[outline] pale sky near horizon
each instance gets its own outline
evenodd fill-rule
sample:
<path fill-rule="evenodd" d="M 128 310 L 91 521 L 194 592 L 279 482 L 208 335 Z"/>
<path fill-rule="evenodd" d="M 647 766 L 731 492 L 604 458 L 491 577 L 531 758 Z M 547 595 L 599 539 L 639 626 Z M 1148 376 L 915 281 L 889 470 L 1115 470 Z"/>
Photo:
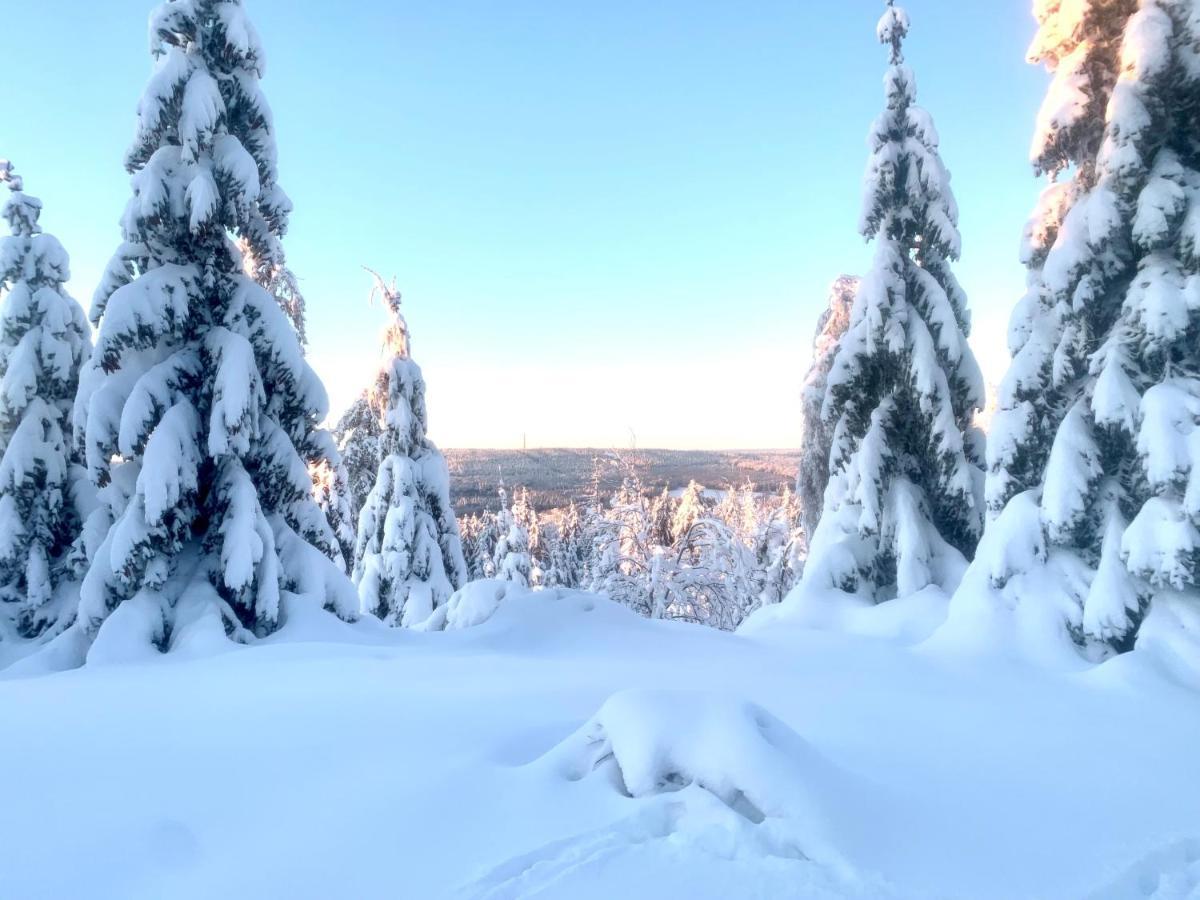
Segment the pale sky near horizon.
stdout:
<path fill-rule="evenodd" d="M 811 334 L 834 277 L 866 269 L 871 251 L 856 232 L 867 128 L 883 106 L 884 51 L 874 39 L 881 0 L 613 1 L 609 3 L 368 0 L 342 7 L 308 0 L 246 0 L 268 54 L 264 91 L 276 112 L 282 183 L 296 206 L 285 248 L 309 301 L 310 359 L 327 384 L 334 409 L 342 408 L 373 378 L 383 311 L 368 304 L 366 265 L 397 278 L 428 388 L 432 438 L 447 447 L 625 446 L 691 448 L 789 448 L 799 441 L 799 387 L 810 357 Z M 9 0 L 0 147 L 46 204 L 42 222 L 73 256 L 71 293 L 85 305 L 120 236 L 116 223 L 130 191 L 121 161 L 151 64 L 145 32 L 150 0 Z M 1023 61 L 1034 27 L 1029 0 L 909 0 L 908 61 L 916 73 L 920 102 L 934 117 L 962 212 L 963 258 L 956 270 L 972 302 L 975 349 L 991 382 L 1006 366 L 1005 327 L 1025 279 L 1016 255 L 1022 228 L 1040 187 L 1028 164 L 1028 146 L 1046 75 Z"/>

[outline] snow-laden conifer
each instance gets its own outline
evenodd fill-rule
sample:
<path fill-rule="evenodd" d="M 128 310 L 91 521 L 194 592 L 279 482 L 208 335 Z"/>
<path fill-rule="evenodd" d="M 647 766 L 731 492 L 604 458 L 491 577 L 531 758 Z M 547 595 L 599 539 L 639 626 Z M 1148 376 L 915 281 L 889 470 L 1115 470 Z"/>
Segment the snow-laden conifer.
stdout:
<path fill-rule="evenodd" d="M 308 463 L 313 483 L 314 498 L 325 517 L 335 543 L 322 549 L 349 575 L 354 559 L 357 539 L 355 523 L 357 519 L 352 506 L 352 494 L 347 470 L 330 432 L 321 429 L 312 436 L 308 444 L 316 449 L 315 458 Z"/>
<path fill-rule="evenodd" d="M 988 514 L 994 518 L 1015 494 L 1040 487 L 1056 430 L 1068 414 L 1088 365 L 1088 355 L 1113 322 L 1116 307 L 1102 287 L 1122 251 L 1089 234 L 1089 221 L 1099 222 L 1106 214 L 1107 197 L 1096 190 L 1100 173 L 1096 162 L 1105 133 L 1106 114 L 1117 78 L 1124 25 L 1137 6 L 1137 0 L 1037 0 L 1033 10 L 1040 26 L 1029 50 L 1028 61 L 1047 66 L 1053 77 L 1040 110 L 1031 150 L 1033 167 L 1048 181 L 1026 225 L 1021 246 L 1021 259 L 1027 270 L 1027 290 L 1011 316 L 1008 334 L 1012 362 L 998 389 L 996 409 L 989 427 L 987 493 Z"/>
<path fill-rule="evenodd" d="M 966 297 L 949 267 L 960 253 L 957 209 L 931 117 L 917 105 L 914 75 L 903 60 L 902 45 L 910 25 L 906 13 L 890 1 L 878 27 L 878 39 L 890 49 L 890 65 L 885 80 L 886 108 L 871 128 L 860 231 L 876 244 L 871 272 L 863 279 L 828 378 L 821 416 L 833 431 L 825 509 L 811 548 L 804 583 L 857 591 L 876 600 L 919 590 L 931 584 L 952 588 L 965 556 L 972 554 L 982 526 L 980 442 L 970 423 L 983 401 L 982 377 L 966 339 L 969 327 Z"/>
<path fill-rule="evenodd" d="M 418 365 L 411 359 L 408 326 L 401 312 L 401 294 L 376 276 L 376 289 L 392 317 L 384 339 L 384 361 L 371 396 L 383 427 L 381 446 L 383 457 L 374 486 L 360 514 L 353 577 L 358 587 L 362 609 L 392 625 L 406 626 L 423 622 L 468 580 L 459 529 L 450 499 L 449 476 L 444 457 L 428 437 L 424 379 Z"/>
<path fill-rule="evenodd" d="M 473 581 L 494 577 L 494 555 L 497 538 L 497 521 L 494 513 L 486 510 L 480 514 L 473 514 L 459 521 L 468 580 Z"/>
<path fill-rule="evenodd" d="M 141 636 L 166 649 L 177 623 L 196 621 L 213 609 L 227 633 L 239 639 L 271 632 L 281 623 L 288 593 L 304 595 L 349 618 L 355 614 L 354 591 L 318 550 L 334 543 L 325 518 L 315 502 L 302 446 L 326 414 L 327 398 L 320 380 L 305 361 L 295 330 L 274 297 L 245 272 L 246 252 L 264 267 L 283 265 L 281 238 L 292 206 L 277 180 L 275 136 L 271 113 L 259 84 L 265 68 L 262 46 L 240 0 L 166 0 L 153 11 L 148 29 L 156 66 L 139 105 L 136 135 L 126 161 L 133 192 L 121 222 L 124 237 L 95 294 L 91 316 L 99 328 L 95 351 L 82 377 L 73 421 L 92 478 L 103 494 L 101 521 L 90 524 L 92 562 L 83 585 L 77 627 L 88 640 L 115 609 Z"/>
<path fill-rule="evenodd" d="M 1200 14 L 1191 0 L 1082 0 L 1072 4 L 1041 3 L 1036 9 L 1041 27 L 1030 60 L 1045 63 L 1055 75 L 1035 137 L 1035 166 L 1053 178 L 1026 234 L 1031 291 L 1014 312 L 1012 332 L 1015 354 L 1000 395 L 1000 412 L 990 440 L 989 503 L 1000 512 L 981 563 L 992 588 L 1005 591 L 1004 606 L 1027 612 L 1043 633 L 1067 631 L 1093 657 L 1129 648 L 1149 634 L 1150 643 L 1184 646 L 1199 664 L 1200 610 L 1196 587 L 1200 571 L 1200 189 L 1196 100 L 1200 93 Z M 1011 522 L 1028 522 L 1036 514 L 1035 554 L 1012 552 Z"/>
<path fill-rule="evenodd" d="M 374 406 L 370 391 L 364 391 L 342 415 L 332 431 L 348 478 L 349 502 L 353 522 L 358 516 L 374 483 L 382 458 L 381 446 L 384 429 Z"/>
<path fill-rule="evenodd" d="M 357 508 L 353 506 L 348 472 L 343 463 L 336 439 L 322 424 L 317 424 L 295 445 L 310 470 L 314 498 L 324 515 L 329 528 L 329 534 L 319 529 L 309 532 L 308 537 L 348 575 L 353 559 Z M 251 241 L 243 239 L 239 242 L 245 272 L 273 296 L 292 324 L 302 348 L 307 348 L 306 315 L 306 301 L 300 289 L 298 279 L 280 255 L 274 259 L 257 257 Z M 371 470 L 372 484 L 376 465 Z"/>
<path fill-rule="evenodd" d="M 671 542 L 681 540 L 695 523 L 708 515 L 708 505 L 705 499 L 704 488 L 694 480 L 691 480 L 681 495 L 678 503 L 675 507 L 670 528 Z"/>
<path fill-rule="evenodd" d="M 1150 596 L 1158 597 L 1165 611 L 1200 637 L 1200 608 L 1192 591 L 1200 575 L 1200 310 L 1200 129 L 1194 112 L 1200 91 L 1200 13 L 1194 3 L 1180 0 L 1143 0 L 1125 22 L 1116 78 L 1106 110 L 1104 137 L 1096 156 L 1096 184 L 1085 206 L 1076 206 L 1048 258 L 1063 297 L 1070 297 L 1091 351 L 1086 368 L 1070 386 L 1075 402 L 1055 435 L 1043 486 L 1042 517 L 1051 542 L 1079 553 L 1098 574 L 1084 601 L 1082 635 L 1123 650 L 1131 644 Z M 1070 228 L 1084 229 L 1088 238 L 1071 240 Z M 1120 571 L 1122 562 L 1136 583 Z"/>
<path fill-rule="evenodd" d="M 588 559 L 591 548 L 586 539 L 583 518 L 575 502 L 571 501 L 561 517 L 551 544 L 545 582 L 547 587 L 561 587 L 575 589 L 582 587 L 585 581 Z"/>
<path fill-rule="evenodd" d="M 306 301 L 299 285 L 299 280 L 280 254 L 273 257 L 257 257 L 253 243 L 243 238 L 238 245 L 243 257 L 243 270 L 273 296 L 292 324 L 302 347 L 307 347 Z"/>
<path fill-rule="evenodd" d="M 657 545 L 665 546 L 671 544 L 673 522 L 676 504 L 667 485 L 653 502 L 650 509 L 651 526 L 650 539 Z"/>
<path fill-rule="evenodd" d="M 833 435 L 822 414 L 828 376 L 833 364 L 841 337 L 849 326 L 852 307 L 859 288 L 860 278 L 842 275 L 830 287 L 827 307 L 819 319 L 813 341 L 813 357 L 802 387 L 801 436 L 800 458 L 796 484 L 796 493 L 801 510 L 799 523 L 807 541 L 814 534 L 823 510 L 825 489 L 829 479 L 829 458 Z"/>
<path fill-rule="evenodd" d="M 768 508 L 760 518 L 751 548 L 755 555 L 763 584 L 762 604 L 767 605 L 781 602 L 796 583 L 803 569 L 804 532 L 800 524 L 802 520 L 801 508 L 794 493 L 786 485 L 776 504 Z"/>
<path fill-rule="evenodd" d="M 502 580 L 511 581 L 522 587 L 530 587 L 533 582 L 533 566 L 530 551 L 530 538 L 524 524 L 524 515 L 519 519 L 509 504 L 507 492 L 502 481 L 499 487 L 500 510 L 497 515 L 496 528 L 496 542 L 493 559 L 495 578 Z"/>
<path fill-rule="evenodd" d="M 526 538 L 526 544 L 530 561 L 530 586 L 539 586 L 543 584 L 545 560 L 544 555 L 544 548 L 538 514 L 530 499 L 528 489 L 522 485 L 514 492 L 511 510 L 514 521 Z"/>
<path fill-rule="evenodd" d="M 87 481 L 72 452 L 70 414 L 81 367 L 91 351 L 90 334 L 82 309 L 63 289 L 69 277 L 68 256 L 59 242 L 40 228 L 41 201 L 23 192 L 22 180 L 7 160 L 0 160 L 0 183 L 9 187 L 1 213 L 12 233 L 0 240 L 0 541 L 0 638 L 8 631 L 25 638 L 35 638 L 71 615 L 71 609 L 58 609 L 58 588 L 66 580 L 65 553 L 79 534 Z"/>

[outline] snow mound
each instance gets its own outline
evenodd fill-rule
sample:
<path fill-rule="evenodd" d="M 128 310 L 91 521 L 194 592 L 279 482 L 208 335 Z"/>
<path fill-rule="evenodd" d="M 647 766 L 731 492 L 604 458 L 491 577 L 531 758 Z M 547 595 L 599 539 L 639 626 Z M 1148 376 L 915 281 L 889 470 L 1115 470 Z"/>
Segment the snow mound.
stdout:
<path fill-rule="evenodd" d="M 740 635 L 769 638 L 782 627 L 796 627 L 876 638 L 907 646 L 923 642 L 946 621 L 949 599 L 947 594 L 935 585 L 928 585 L 919 591 L 878 604 L 859 596 L 835 589 L 820 588 L 807 583 L 798 586 L 779 604 L 762 607 L 750 616 L 737 630 Z"/>
<path fill-rule="evenodd" d="M 453 593 L 446 604 L 436 609 L 430 617 L 415 627 L 421 631 L 459 630 L 482 624 L 493 617 L 501 602 L 511 593 L 528 593 L 528 590 L 507 581 L 490 579 L 470 583 Z"/>
<path fill-rule="evenodd" d="M 472 628 L 490 622 L 502 606 L 507 609 L 532 607 L 535 612 L 545 612 L 551 604 L 568 607 L 579 612 L 591 612 L 600 598 L 585 592 L 564 589 L 534 590 L 511 581 L 495 579 L 484 579 L 469 583 L 454 593 L 446 604 L 438 608 L 424 621 L 413 627 L 417 631 L 454 631 Z M 614 607 L 610 602 L 600 601 Z"/>
<path fill-rule="evenodd" d="M 614 872 L 637 896 L 640 873 L 653 866 L 657 880 L 677 896 L 736 896 L 748 872 L 755 871 L 754 883 L 770 896 L 804 897 L 889 896 L 887 885 L 861 878 L 834 847 L 833 802 L 852 805 L 857 786 L 779 719 L 751 703 L 711 693 L 639 688 L 613 694 L 587 723 L 527 768 L 562 783 L 578 783 L 636 804 L 633 813 L 619 821 L 511 858 L 466 888 L 465 895 L 490 898 L 612 896 Z M 606 874 L 604 894 L 591 886 L 601 868 Z M 664 857 L 673 863 L 670 880 L 662 882 Z"/>
<path fill-rule="evenodd" d="M 641 689 L 619 692 L 608 699 L 595 716 L 540 761 L 573 782 L 600 772 L 613 779 L 614 787 L 627 797 L 638 798 L 675 791 L 693 784 L 717 797 L 729 808 L 758 825 L 769 817 L 816 823 L 820 819 L 819 804 L 808 783 L 814 776 L 827 774 L 830 767 L 798 734 L 755 704 L 699 692 Z"/>

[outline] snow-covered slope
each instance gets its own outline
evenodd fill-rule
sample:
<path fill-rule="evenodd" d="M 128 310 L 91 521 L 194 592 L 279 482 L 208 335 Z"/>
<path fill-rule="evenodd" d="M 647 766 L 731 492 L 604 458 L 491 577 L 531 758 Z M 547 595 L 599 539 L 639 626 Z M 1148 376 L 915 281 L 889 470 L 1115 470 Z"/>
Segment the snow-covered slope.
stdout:
<path fill-rule="evenodd" d="M 1057 898 L 1195 897 L 1200 877 L 1200 696 L 1149 669 L 1136 653 L 1078 673 L 1049 672 L 991 659 L 913 649 L 887 640 L 799 628 L 783 619 L 749 636 L 641 619 L 597 596 L 509 590 L 496 602 L 472 603 L 471 628 L 425 633 L 386 629 L 368 620 L 352 625 L 292 608 L 283 631 L 251 648 L 230 644 L 123 665 L 100 665 L 40 678 L 0 672 L 0 768 L 7 774 L 0 818 L 2 894 L 13 898 L 572 898 L 890 897 Z"/>

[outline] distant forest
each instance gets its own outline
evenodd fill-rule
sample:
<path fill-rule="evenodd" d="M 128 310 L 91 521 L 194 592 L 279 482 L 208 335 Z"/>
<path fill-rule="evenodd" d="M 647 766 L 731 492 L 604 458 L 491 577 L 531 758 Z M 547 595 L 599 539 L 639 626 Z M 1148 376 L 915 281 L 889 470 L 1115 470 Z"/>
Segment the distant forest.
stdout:
<path fill-rule="evenodd" d="M 599 476 L 599 489 L 606 497 L 618 490 L 627 466 L 638 472 L 647 492 L 657 494 L 665 487 L 681 491 L 692 479 L 714 491 L 751 482 L 762 492 L 778 493 L 785 485 L 794 485 L 799 458 L 798 450 L 734 450 L 722 451 L 554 449 L 513 450 L 453 449 L 443 451 L 449 467 L 454 507 L 459 516 L 497 508 L 500 479 L 509 487 L 525 486 L 535 509 L 547 511 L 566 506 L 572 500 L 582 502 L 591 490 L 594 473 Z"/>

